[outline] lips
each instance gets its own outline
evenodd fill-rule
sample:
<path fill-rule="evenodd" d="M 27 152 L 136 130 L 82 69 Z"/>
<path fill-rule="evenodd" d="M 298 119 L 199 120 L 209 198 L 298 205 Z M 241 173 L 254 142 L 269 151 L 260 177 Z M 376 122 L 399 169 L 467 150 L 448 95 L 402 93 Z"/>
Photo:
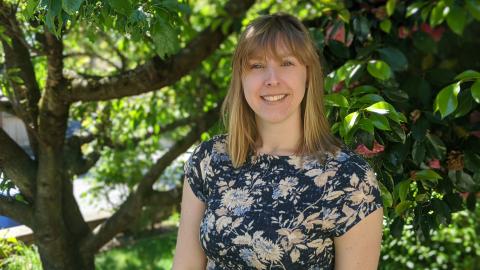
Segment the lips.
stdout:
<path fill-rule="evenodd" d="M 263 100 L 270 102 L 274 102 L 279 101 L 284 99 L 289 95 L 285 94 L 280 94 L 276 95 L 267 95 L 261 96 Z"/>

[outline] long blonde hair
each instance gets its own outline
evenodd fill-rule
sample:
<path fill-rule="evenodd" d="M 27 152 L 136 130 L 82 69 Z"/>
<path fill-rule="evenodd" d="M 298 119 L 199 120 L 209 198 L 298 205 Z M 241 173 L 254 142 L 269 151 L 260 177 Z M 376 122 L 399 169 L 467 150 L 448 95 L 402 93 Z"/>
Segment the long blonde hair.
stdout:
<path fill-rule="evenodd" d="M 304 98 L 301 103 L 301 112 L 303 129 L 302 134 L 303 138 L 296 154 L 311 154 L 317 156 L 321 153 L 335 152 L 341 144 L 332 134 L 324 112 L 323 99 L 323 76 L 316 49 L 307 29 L 298 19 L 291 15 L 282 13 L 268 15 L 264 15 L 257 18 L 250 23 L 240 37 L 232 60 L 232 77 L 227 95 L 222 105 L 223 122 L 228 131 L 227 148 L 234 167 L 239 167 L 245 162 L 249 153 L 255 152 L 255 144 L 259 136 L 255 120 L 255 114 L 246 101 L 243 91 L 241 79 L 248 65 L 248 60 L 254 52 L 262 51 L 266 54 L 279 58 L 276 47 L 280 40 L 289 51 L 303 64 L 307 67 L 307 88 Z"/>

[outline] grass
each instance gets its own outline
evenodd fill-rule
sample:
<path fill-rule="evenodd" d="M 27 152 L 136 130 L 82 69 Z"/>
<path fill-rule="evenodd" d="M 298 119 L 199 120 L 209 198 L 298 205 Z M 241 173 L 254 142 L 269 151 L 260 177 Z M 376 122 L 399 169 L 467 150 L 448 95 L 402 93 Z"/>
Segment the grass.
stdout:
<path fill-rule="evenodd" d="M 104 253 L 97 254 L 95 261 L 96 269 L 99 270 L 109 270 L 114 269 L 118 270 L 143 269 L 148 270 L 152 269 L 159 270 L 170 270 L 172 266 L 177 234 L 176 230 L 159 236 L 150 237 L 138 240 L 137 242 L 130 246 L 110 250 Z"/>

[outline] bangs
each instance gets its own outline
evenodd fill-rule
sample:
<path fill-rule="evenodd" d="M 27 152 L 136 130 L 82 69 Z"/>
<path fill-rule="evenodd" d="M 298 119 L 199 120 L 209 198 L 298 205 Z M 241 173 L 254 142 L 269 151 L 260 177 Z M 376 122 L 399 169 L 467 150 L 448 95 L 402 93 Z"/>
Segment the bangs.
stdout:
<path fill-rule="evenodd" d="M 245 36 L 242 43 L 238 45 L 243 48 L 243 49 L 238 56 L 241 61 L 242 72 L 246 70 L 248 66 L 248 61 L 253 58 L 265 59 L 269 57 L 279 61 L 286 55 L 291 55 L 296 57 L 304 66 L 309 58 L 307 54 L 309 50 L 307 49 L 308 38 L 302 31 L 291 24 L 282 23 L 276 24 L 271 23 L 271 24 L 252 26 L 245 31 Z"/>

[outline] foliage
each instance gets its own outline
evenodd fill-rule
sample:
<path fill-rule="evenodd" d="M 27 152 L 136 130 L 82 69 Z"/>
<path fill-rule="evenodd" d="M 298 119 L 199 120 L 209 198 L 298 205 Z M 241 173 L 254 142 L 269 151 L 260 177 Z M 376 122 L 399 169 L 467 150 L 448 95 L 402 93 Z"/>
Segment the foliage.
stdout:
<path fill-rule="evenodd" d="M 14 238 L 0 238 L 0 268 L 7 270 L 41 270 L 42 268 L 40 259 L 37 248 L 34 246 L 28 246 L 18 241 Z"/>
<path fill-rule="evenodd" d="M 320 50 L 325 57 L 325 101 L 332 129 L 346 144 L 371 160 L 378 174 L 388 220 L 394 220 L 392 229 L 398 236 L 406 219 L 413 218 L 413 225 L 421 240 L 428 241 L 430 229 L 450 223 L 452 213 L 464 209 L 460 194 L 471 194 L 466 202 L 472 210 L 480 184 L 478 169 L 480 163 L 478 135 L 478 74 L 474 59 L 476 59 L 474 33 L 479 33 L 478 4 L 472 0 L 461 3 L 450 1 L 389 1 L 383 2 L 353 1 L 349 2 L 303 1 L 284 3 L 261 1 L 249 11 L 243 25 L 260 13 L 285 11 L 297 14 L 306 21 L 313 19 L 318 21 L 310 29 Z M 84 127 L 105 121 L 109 134 L 128 147 L 123 151 L 104 150 L 103 159 L 92 175 L 102 183 L 125 182 L 131 187 L 149 164 L 148 157 L 152 155 L 161 137 L 174 141 L 178 134 L 163 133 L 157 127 L 168 124 L 171 118 L 186 117 L 219 105 L 228 86 L 230 59 L 236 40 L 235 35 L 226 41 L 219 50 L 202 63 L 202 68 L 183 78 L 173 86 L 135 99 L 100 103 L 96 106 L 84 104 L 75 107 L 73 116 L 82 116 Z M 208 26 L 208 17 L 213 15 L 211 6 L 193 5 L 190 20 Z M 155 134 L 150 142 L 138 146 L 131 139 L 153 129 Z M 210 92 L 199 86 L 213 82 L 222 92 Z M 89 117 L 97 115 L 107 107 L 110 117 Z M 186 40 L 190 38 L 187 32 L 179 38 Z M 208 132 L 213 135 L 224 130 L 218 129 Z M 457 14 L 465 14 L 461 19 Z"/>
<path fill-rule="evenodd" d="M 454 1 L 387 1 L 383 3 L 359 3 L 360 9 L 349 8 L 351 12 L 349 21 L 333 15 L 327 25 L 335 29 L 323 37 L 322 50 L 330 69 L 325 80 L 326 104 L 333 131 L 348 145 L 369 159 L 375 167 L 380 184 L 388 221 L 392 220 L 389 231 L 398 238 L 401 234 L 403 224 L 412 218 L 411 224 L 420 241 L 429 241 L 431 230 L 450 223 L 453 213 L 465 208 L 460 195 L 468 195 L 467 206 L 473 209 L 480 188 L 478 122 L 478 107 L 479 66 L 471 57 L 477 43 L 474 38 L 480 29 L 477 16 L 480 5 L 475 1 L 458 2 Z"/>
<path fill-rule="evenodd" d="M 231 26 L 238 30 L 259 14 L 285 11 L 299 16 L 309 28 L 321 53 L 325 76 L 325 103 L 332 130 L 347 145 L 370 160 L 377 173 L 382 193 L 388 224 L 387 235 L 395 238 L 406 237 L 408 245 L 417 240 L 429 244 L 439 239 L 435 231 L 459 219 L 465 209 L 474 210 L 480 188 L 480 56 L 477 52 L 480 29 L 480 4 L 476 0 L 380 1 L 369 0 L 329 1 L 294 0 L 290 1 L 258 0 L 241 23 L 215 17 L 226 12 L 221 8 L 226 1 L 208 1 L 70 0 L 28 0 L 15 2 L 22 13 L 16 15 L 32 53 L 31 59 L 40 91 L 44 91 L 48 74 L 47 58 L 43 52 L 42 34 L 45 27 L 62 39 L 64 49 L 63 70 L 69 79 L 78 77 L 86 79 L 118 75 L 140 66 L 150 59 L 167 59 L 195 37 L 204 29 L 221 29 L 226 33 Z M 156 159 L 190 130 L 188 124 L 169 129 L 168 126 L 184 119 L 193 118 L 222 104 L 230 79 L 231 56 L 237 41 L 237 34 L 233 34 L 195 70 L 154 92 L 127 98 L 93 102 L 76 102 L 69 107 L 70 119 L 81 123 L 79 134 L 94 134 L 96 139 L 82 145 L 81 154 L 100 153 L 101 158 L 88 175 L 99 182 L 93 194 L 102 194 L 101 189 L 120 185 L 128 187 L 126 195 L 131 193 Z M 22 79 L 17 68 L 2 70 L 0 96 L 13 97 L 11 82 L 21 84 Z M 170 184 L 181 181 L 181 157 L 158 180 L 158 189 L 166 189 Z M 202 135 L 202 140 L 224 131 L 219 124 Z M 12 181 L 4 179 L 0 184 L 0 191 L 13 189 Z M 4 28 L 0 28 L 0 36 L 7 44 L 12 43 Z M 394 244 L 391 253 L 402 249 Z M 3 49 L 0 57 L 6 58 Z"/>
<path fill-rule="evenodd" d="M 96 269 L 100 270 L 115 269 L 123 270 L 132 269 L 171 269 L 173 261 L 173 254 L 176 242 L 176 232 L 172 232 L 159 236 L 146 238 L 139 240 L 131 246 L 113 249 L 106 252 L 98 254 L 96 258 Z"/>
<path fill-rule="evenodd" d="M 412 224 L 405 225 L 405 229 L 400 237 L 393 236 L 388 228 L 384 231 L 380 269 L 384 270 L 397 269 L 477 269 L 480 264 L 480 240 L 478 234 L 480 231 L 480 203 L 474 212 L 467 210 L 457 212 L 452 215 L 452 223 L 447 226 L 441 225 L 439 229 L 432 233 L 432 241 L 430 245 L 420 245 L 417 240 Z"/>

